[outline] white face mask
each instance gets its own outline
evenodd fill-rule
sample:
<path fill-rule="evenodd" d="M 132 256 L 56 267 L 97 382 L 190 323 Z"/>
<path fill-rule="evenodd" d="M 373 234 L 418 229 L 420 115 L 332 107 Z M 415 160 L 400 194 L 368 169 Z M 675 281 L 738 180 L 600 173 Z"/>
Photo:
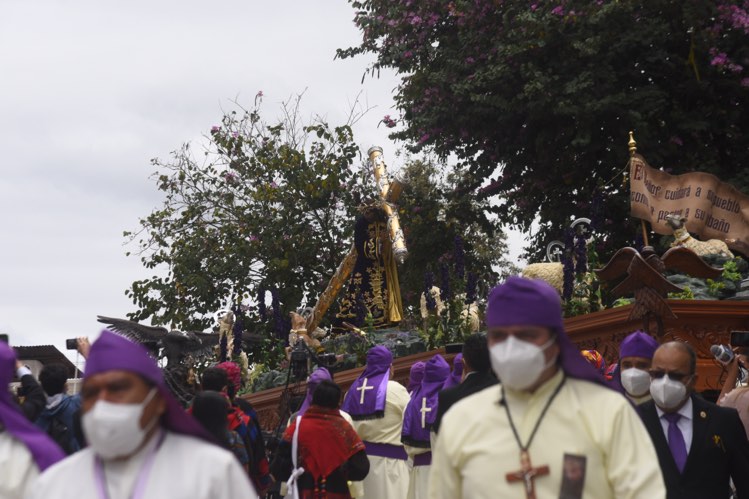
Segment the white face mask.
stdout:
<path fill-rule="evenodd" d="M 649 390 L 651 382 L 650 378 L 650 374 L 646 371 L 636 368 L 629 368 L 621 371 L 621 384 L 629 395 L 633 397 L 641 397 L 647 394 Z"/>
<path fill-rule="evenodd" d="M 99 456 L 104 459 L 110 459 L 129 456 L 141 445 L 146 434 L 159 421 L 157 416 L 143 428 L 140 427 L 140 420 L 146 405 L 153 399 L 157 389 L 154 386 L 142 403 L 128 404 L 113 403 L 103 400 L 98 400 L 91 409 L 82 416 L 82 427 L 88 443 Z"/>
<path fill-rule="evenodd" d="M 532 386 L 539 378 L 545 369 L 557 361 L 555 357 L 547 363 L 544 354 L 545 350 L 555 342 L 554 336 L 540 347 L 532 343 L 517 339 L 514 335 L 510 335 L 505 341 L 494 345 L 490 348 L 490 357 L 492 368 L 499 378 L 501 383 L 508 388 L 514 390 L 523 390 Z"/>
<path fill-rule="evenodd" d="M 682 383 L 671 379 L 667 374 L 660 378 L 652 379 L 650 386 L 650 392 L 657 406 L 664 410 L 674 409 L 682 403 L 687 395 L 687 391 L 686 386 Z"/>

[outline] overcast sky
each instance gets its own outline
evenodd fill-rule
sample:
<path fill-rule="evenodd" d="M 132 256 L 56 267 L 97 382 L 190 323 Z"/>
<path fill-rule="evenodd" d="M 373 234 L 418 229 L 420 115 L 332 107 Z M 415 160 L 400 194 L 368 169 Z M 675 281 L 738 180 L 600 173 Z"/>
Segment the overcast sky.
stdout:
<path fill-rule="evenodd" d="M 10 334 L 11 345 L 53 344 L 63 351 L 65 338 L 98 333 L 97 314 L 123 317 L 135 307 L 123 293 L 133 281 L 148 275 L 137 257 L 126 257 L 122 231 L 137 228 L 137 221 L 162 202 L 152 179 L 151 157 L 165 158 L 185 141 L 200 141 L 235 98 L 249 105 L 258 91 L 264 91 L 264 117 L 275 118 L 280 102 L 306 89 L 302 111 L 325 116 L 332 123 L 342 123 L 356 95 L 369 106 L 376 106 L 355 128 L 355 138 L 363 149 L 377 143 L 392 153 L 398 147 L 387 139 L 387 130 L 377 124 L 384 114 L 394 114 L 392 95 L 398 79 L 391 73 L 383 72 L 379 79 L 360 80 L 370 58 L 334 60 L 335 49 L 355 45 L 360 36 L 352 21 L 355 12 L 345 0 L 306 1 L 254 1 L 132 0 L 127 2 L 26 0 L 0 1 L 0 142 L 3 152 L 0 162 L 0 219 L 3 225 L 0 246 L 0 333 Z"/>

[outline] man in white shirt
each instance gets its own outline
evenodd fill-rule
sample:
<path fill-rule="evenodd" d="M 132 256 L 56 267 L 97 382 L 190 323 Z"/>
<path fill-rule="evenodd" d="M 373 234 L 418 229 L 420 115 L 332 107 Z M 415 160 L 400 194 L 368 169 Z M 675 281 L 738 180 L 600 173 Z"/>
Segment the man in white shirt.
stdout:
<path fill-rule="evenodd" d="M 28 498 L 37 499 L 72 499 L 189 498 L 200 499 L 215 498 L 258 497 L 234 455 L 216 445 L 194 419 L 185 412 L 166 387 L 161 370 L 143 347 L 108 331 L 103 331 L 91 348 L 82 387 L 82 425 L 89 447 L 52 467 L 41 475 Z"/>

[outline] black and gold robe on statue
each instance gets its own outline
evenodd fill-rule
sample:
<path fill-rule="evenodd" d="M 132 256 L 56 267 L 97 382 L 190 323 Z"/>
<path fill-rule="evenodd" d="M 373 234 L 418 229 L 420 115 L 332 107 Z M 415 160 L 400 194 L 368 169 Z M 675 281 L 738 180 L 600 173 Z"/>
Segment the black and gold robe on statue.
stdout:
<path fill-rule="evenodd" d="M 355 246 L 357 253 L 356 261 L 345 291 L 339 298 L 340 310 L 336 317 L 336 326 L 344 321 L 359 327 L 364 327 L 367 313 L 371 314 L 375 327 L 386 327 L 393 323 L 401 322 L 402 315 L 402 305 L 396 263 L 393 255 L 391 242 L 388 234 L 386 221 L 381 219 L 381 213 L 377 212 L 378 218 L 373 220 L 361 215 L 357 220 L 355 228 Z"/>

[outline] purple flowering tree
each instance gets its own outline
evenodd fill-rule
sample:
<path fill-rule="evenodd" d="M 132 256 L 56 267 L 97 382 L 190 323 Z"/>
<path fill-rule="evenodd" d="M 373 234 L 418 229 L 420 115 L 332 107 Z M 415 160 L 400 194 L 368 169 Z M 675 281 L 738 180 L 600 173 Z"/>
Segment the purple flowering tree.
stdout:
<path fill-rule="evenodd" d="M 612 0 L 482 0 L 460 1 L 426 0 L 350 0 L 362 37 L 360 45 L 337 51 L 340 58 L 372 53 L 376 58 L 367 71 L 375 76 L 381 68 L 392 68 L 402 76 L 395 95 L 399 118 L 393 134 L 417 150 L 427 148 L 444 158 L 454 154 L 469 172 L 462 188 L 478 199 L 497 198 L 489 208 L 505 222 L 528 231 L 534 219 L 541 222 L 531 245 L 539 252 L 599 192 L 598 208 L 605 213 L 606 229 L 616 234 L 606 239 L 607 251 L 627 244 L 636 229 L 628 223 L 628 204 L 619 176 L 627 161 L 627 132 L 634 129 L 640 150 L 653 165 L 671 167 L 675 174 L 696 170 L 711 172 L 748 193 L 749 179 L 749 115 L 749 4 L 746 0 L 617 2 Z"/>

